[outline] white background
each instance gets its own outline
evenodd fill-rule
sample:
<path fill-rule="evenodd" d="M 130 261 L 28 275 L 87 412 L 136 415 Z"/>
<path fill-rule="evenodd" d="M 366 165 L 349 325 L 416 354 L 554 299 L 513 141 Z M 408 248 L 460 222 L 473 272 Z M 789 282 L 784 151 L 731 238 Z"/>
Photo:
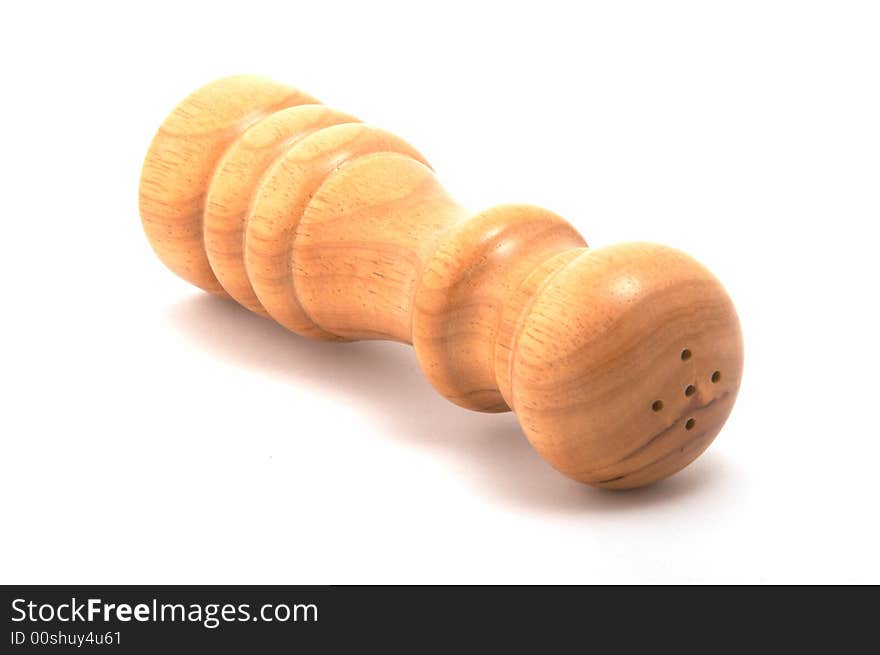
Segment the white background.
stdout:
<path fill-rule="evenodd" d="M 2 249 L 0 468 L 0 582 L 12 583 L 880 582 L 877 473 L 880 460 L 878 337 L 880 178 L 880 13 L 872 2 L 589 3 L 313 2 L 159 3 L 19 3 L 5 8 L 0 22 Z M 143 156 L 160 121 L 186 94 L 216 77 L 241 72 L 261 73 L 298 86 L 330 104 L 401 135 L 425 153 L 452 194 L 474 210 L 509 201 L 542 204 L 573 221 L 593 246 L 634 239 L 659 241 L 692 253 L 724 280 L 740 312 L 746 342 L 746 370 L 738 405 L 713 447 L 688 470 L 652 488 L 626 493 L 602 492 L 567 480 L 534 455 L 511 415 L 480 415 L 452 406 L 429 388 L 409 347 L 376 341 L 334 346 L 305 340 L 174 278 L 156 259 L 141 232 L 136 190 Z"/>

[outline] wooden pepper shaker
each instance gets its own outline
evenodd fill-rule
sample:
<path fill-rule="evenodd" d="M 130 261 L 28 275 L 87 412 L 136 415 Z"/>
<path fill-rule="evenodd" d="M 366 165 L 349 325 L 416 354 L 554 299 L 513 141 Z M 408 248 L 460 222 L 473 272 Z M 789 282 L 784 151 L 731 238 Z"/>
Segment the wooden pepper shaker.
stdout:
<path fill-rule="evenodd" d="M 424 157 L 402 139 L 327 107 L 300 91 L 263 78 L 240 75 L 210 83 L 183 101 L 162 124 L 147 153 L 140 184 L 140 211 L 145 232 L 156 253 L 176 274 L 207 291 L 230 298 L 304 336 L 323 340 L 390 339 L 412 344 L 423 372 L 438 391 L 455 404 L 481 412 L 515 411 L 531 444 L 553 466 L 570 477 L 599 487 L 628 488 L 649 484 L 684 468 L 708 447 L 728 417 L 739 389 L 743 363 L 742 337 L 736 312 L 724 288 L 706 268 L 681 252 L 656 244 L 628 243 L 591 250 L 570 223 L 543 208 L 508 204 L 473 214 L 454 201 L 440 185 Z"/>

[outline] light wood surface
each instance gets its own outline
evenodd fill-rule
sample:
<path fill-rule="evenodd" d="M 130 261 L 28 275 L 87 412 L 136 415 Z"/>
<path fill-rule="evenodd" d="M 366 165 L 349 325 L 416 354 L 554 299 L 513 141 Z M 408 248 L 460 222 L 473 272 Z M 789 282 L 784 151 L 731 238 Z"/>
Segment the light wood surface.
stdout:
<path fill-rule="evenodd" d="M 530 443 L 551 465 L 572 478 L 601 487 L 626 488 L 646 485 L 680 470 L 706 449 L 728 418 L 739 388 L 744 358 L 737 314 L 724 288 L 707 269 L 683 253 L 657 244 L 634 243 L 591 249 L 570 223 L 543 208 L 524 205 L 499 206 L 474 214 L 449 196 L 424 158 L 402 139 L 319 104 L 307 94 L 263 78 L 239 76 L 210 83 L 182 102 L 163 123 L 148 152 L 140 183 L 140 209 L 145 232 L 157 255 L 178 275 L 205 290 L 229 297 L 303 336 L 325 340 L 390 339 L 413 344 L 421 369 L 439 393 L 460 406 L 486 412 L 514 410 Z"/>

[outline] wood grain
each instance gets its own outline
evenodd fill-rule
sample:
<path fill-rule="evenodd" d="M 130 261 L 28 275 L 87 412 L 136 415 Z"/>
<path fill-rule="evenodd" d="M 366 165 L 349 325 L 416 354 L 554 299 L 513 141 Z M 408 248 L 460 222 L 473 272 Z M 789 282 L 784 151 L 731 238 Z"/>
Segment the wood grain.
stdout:
<path fill-rule="evenodd" d="M 743 346 L 737 314 L 724 288 L 707 269 L 682 252 L 656 244 L 632 243 L 591 250 L 571 224 L 548 210 L 528 205 L 505 205 L 473 214 L 449 196 L 422 155 L 400 138 L 316 103 L 310 96 L 263 78 L 243 76 L 216 81 L 191 95 L 165 120 L 148 152 L 141 179 L 140 204 L 144 229 L 156 253 L 176 274 L 211 292 L 230 296 L 248 309 L 270 317 L 300 335 L 323 340 L 390 339 L 413 344 L 421 368 L 434 387 L 450 401 L 470 409 L 491 412 L 515 410 L 528 440 L 551 465 L 576 480 L 611 489 L 644 486 L 680 470 L 702 453 L 723 426 L 734 404 L 742 376 Z"/>
<path fill-rule="evenodd" d="M 328 291 L 326 270 L 331 268 L 326 258 L 337 250 L 324 251 L 314 238 L 344 240 L 347 246 L 331 243 L 330 248 L 352 248 L 355 238 L 367 244 L 382 236 L 363 233 L 376 226 L 344 217 L 341 205 L 338 211 L 331 206 L 328 215 L 322 213 L 321 199 L 327 195 L 318 192 L 334 172 L 363 156 L 378 153 L 399 153 L 426 167 L 426 162 L 416 150 L 394 135 L 362 124 L 345 124 L 320 130 L 290 147 L 266 174 L 254 192 L 246 237 L 246 259 L 248 276 L 259 299 L 274 319 L 289 329 L 302 335 L 325 340 L 339 340 L 347 337 L 358 338 L 340 327 L 333 331 L 318 326 L 303 304 L 326 291 L 328 299 L 336 293 L 331 287 Z M 342 235 L 330 236 L 331 223 L 318 230 L 317 225 L 333 220 L 342 221 Z M 320 307 L 312 312 L 320 313 Z"/>
<path fill-rule="evenodd" d="M 208 261 L 218 280 L 228 294 L 242 305 L 258 313 L 267 314 L 253 291 L 245 266 L 244 244 L 252 199 L 264 173 L 285 151 L 310 134 L 323 128 L 342 123 L 356 122 L 356 118 L 320 105 L 299 105 L 275 112 L 252 124 L 240 137 L 231 143 L 217 165 L 209 187 L 204 215 L 204 242 Z"/>

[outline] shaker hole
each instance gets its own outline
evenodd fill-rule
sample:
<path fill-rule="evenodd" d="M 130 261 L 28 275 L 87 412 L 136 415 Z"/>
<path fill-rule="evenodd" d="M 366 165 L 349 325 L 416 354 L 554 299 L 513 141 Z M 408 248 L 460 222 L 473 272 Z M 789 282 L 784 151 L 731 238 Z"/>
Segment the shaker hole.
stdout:
<path fill-rule="evenodd" d="M 694 418 L 690 418 L 686 421 L 685 425 L 685 429 L 688 430 L 692 430 L 695 425 L 695 420 Z"/>

